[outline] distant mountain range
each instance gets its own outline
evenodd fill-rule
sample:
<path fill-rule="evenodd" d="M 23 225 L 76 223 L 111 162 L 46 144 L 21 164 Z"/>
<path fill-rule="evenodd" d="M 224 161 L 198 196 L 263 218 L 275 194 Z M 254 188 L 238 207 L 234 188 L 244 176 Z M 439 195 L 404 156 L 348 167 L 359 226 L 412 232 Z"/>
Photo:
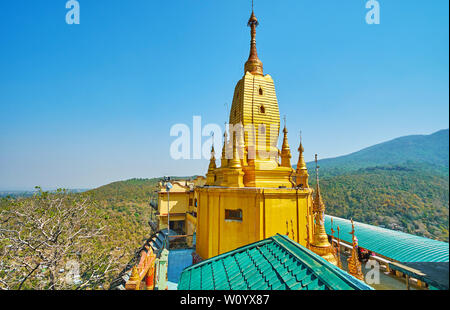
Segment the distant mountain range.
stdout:
<path fill-rule="evenodd" d="M 401 137 L 390 141 L 375 145 L 347 155 L 334 158 L 319 160 L 320 171 L 326 175 L 337 175 L 362 168 L 381 166 L 399 166 L 404 165 L 434 172 L 441 175 L 448 176 L 449 172 L 449 129 L 444 129 L 430 135 L 413 135 Z M 315 163 L 310 161 L 307 165 L 310 171 L 314 171 Z"/>
<path fill-rule="evenodd" d="M 34 194 L 38 192 L 38 190 L 34 189 L 36 190 L 0 190 L 0 197 L 30 197 L 34 195 Z M 88 191 L 88 189 L 67 189 L 66 191 L 69 193 L 80 193 Z M 50 192 L 56 192 L 56 190 L 47 190 Z"/>

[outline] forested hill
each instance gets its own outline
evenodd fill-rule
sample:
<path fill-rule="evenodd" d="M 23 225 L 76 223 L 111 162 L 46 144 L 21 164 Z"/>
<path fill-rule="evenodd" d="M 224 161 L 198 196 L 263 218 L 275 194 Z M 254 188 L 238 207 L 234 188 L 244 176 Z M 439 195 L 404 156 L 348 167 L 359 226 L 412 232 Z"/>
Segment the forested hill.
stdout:
<path fill-rule="evenodd" d="M 136 178 L 127 180 L 114 182 L 86 192 L 97 199 L 117 203 L 148 203 L 151 198 L 157 197 L 157 192 L 159 189 L 158 185 L 162 178 L 143 179 Z M 171 181 L 193 179 L 198 176 L 191 176 L 189 177 L 171 177 Z"/>
<path fill-rule="evenodd" d="M 430 135 L 422 135 L 406 136 L 373 146 L 345 156 L 321 160 L 319 161 L 322 193 L 328 214 L 355 220 L 369 224 L 381 226 L 448 242 L 449 198 L 449 130 L 445 129 Z M 308 166 L 311 187 L 315 185 L 314 170 L 315 163 L 309 162 Z"/>
<path fill-rule="evenodd" d="M 363 168 L 382 166 L 406 166 L 413 168 L 429 171 L 444 176 L 448 176 L 449 170 L 449 130 L 445 129 L 429 135 L 414 135 L 401 137 L 393 140 L 372 146 L 351 154 L 339 157 L 320 160 L 319 164 L 322 176 L 343 174 Z M 309 162 L 307 168 L 312 172 L 314 169 L 314 162 Z"/>
<path fill-rule="evenodd" d="M 89 191 L 87 192 L 92 195 L 97 199 L 117 203 L 144 203 L 149 202 L 150 198 L 156 195 L 156 192 L 160 178 L 148 179 L 139 179 L 135 178 L 135 179 L 114 182 Z"/>
<path fill-rule="evenodd" d="M 449 199 L 448 190 L 449 186 L 448 175 L 448 129 L 426 136 L 411 136 L 400 138 L 365 149 L 347 156 L 320 161 L 322 194 L 329 214 L 375 225 L 379 225 L 431 238 L 448 241 L 448 213 Z M 130 249 L 134 246 L 138 247 L 142 238 L 147 237 L 149 228 L 147 223 L 150 213 L 149 200 L 157 194 L 159 178 L 153 179 L 134 179 L 112 183 L 87 192 L 99 201 L 113 230 L 121 233 L 115 239 L 126 240 Z M 314 186 L 314 168 L 309 163 L 310 183 Z M 181 177 L 172 179 L 188 179 Z"/>

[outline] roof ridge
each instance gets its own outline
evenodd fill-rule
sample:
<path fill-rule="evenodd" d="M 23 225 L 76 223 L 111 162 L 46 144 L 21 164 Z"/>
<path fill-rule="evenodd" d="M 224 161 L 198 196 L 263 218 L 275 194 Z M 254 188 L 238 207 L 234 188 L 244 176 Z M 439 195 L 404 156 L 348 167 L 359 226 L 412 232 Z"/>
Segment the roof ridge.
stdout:
<path fill-rule="evenodd" d="M 287 237 L 279 234 L 206 260 L 198 264 L 185 268 L 182 274 L 191 273 L 183 278 L 184 282 L 178 289 L 200 288 L 205 289 L 222 289 L 227 287 L 231 290 L 240 289 L 321 289 L 372 289 L 371 287 L 332 265 L 319 256 Z M 192 283 L 192 281 L 199 282 L 203 283 Z"/>
<path fill-rule="evenodd" d="M 340 269 L 313 252 L 305 248 L 301 245 L 293 241 L 286 236 L 278 234 L 274 237 L 274 241 L 281 246 L 282 246 L 289 252 L 303 262 L 310 271 L 330 289 L 337 284 L 329 281 L 323 274 L 323 268 L 316 268 L 310 264 L 312 263 L 301 258 L 297 253 L 286 247 L 290 245 L 294 247 L 309 256 L 309 258 L 313 260 L 313 262 L 321 264 L 328 271 L 344 282 L 350 287 L 354 289 L 361 285 L 365 286 L 367 288 L 373 289 L 365 283 L 355 278 L 349 274 L 345 272 Z"/>
<path fill-rule="evenodd" d="M 223 253 L 218 255 L 202 261 L 194 265 L 186 267 L 183 271 L 194 269 L 200 267 L 204 265 L 232 255 L 243 252 L 248 249 L 252 248 L 259 244 L 263 245 L 269 243 L 274 240 L 273 237 L 271 237 L 266 239 L 251 243 L 228 252 Z"/>

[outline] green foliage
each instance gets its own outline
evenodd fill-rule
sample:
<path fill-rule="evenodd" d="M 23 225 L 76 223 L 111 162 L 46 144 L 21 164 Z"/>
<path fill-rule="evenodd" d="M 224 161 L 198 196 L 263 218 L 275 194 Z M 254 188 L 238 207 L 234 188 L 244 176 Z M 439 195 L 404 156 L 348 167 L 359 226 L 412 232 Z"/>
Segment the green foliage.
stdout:
<path fill-rule="evenodd" d="M 323 177 L 320 181 L 322 196 L 327 208 L 327 214 L 354 220 L 365 223 L 404 231 L 410 233 L 448 242 L 449 198 L 449 183 L 448 178 L 406 166 L 380 166 L 378 167 L 366 168 L 340 175 Z M 315 186 L 315 180 L 311 180 L 312 186 Z"/>
<path fill-rule="evenodd" d="M 373 146 L 348 155 L 319 161 L 322 193 L 326 205 L 328 214 L 351 219 L 374 225 L 382 225 L 386 227 L 445 241 L 449 240 L 448 229 L 449 211 L 449 130 L 445 129 L 430 135 L 417 135 L 403 137 Z M 310 180 L 311 186 L 315 184 L 314 172 L 315 163 L 311 162 L 307 164 L 311 176 Z"/>
<path fill-rule="evenodd" d="M 440 175 L 449 177 L 449 129 L 442 130 L 430 135 L 417 135 L 401 137 L 387 142 L 376 145 L 348 155 L 335 158 L 320 160 L 319 164 L 321 168 L 321 172 L 323 176 L 345 174 L 350 171 L 354 171 L 358 169 L 377 166 L 393 166 L 398 165 L 419 168 Z M 315 164 L 311 162 L 307 164 L 309 171 L 313 171 Z"/>

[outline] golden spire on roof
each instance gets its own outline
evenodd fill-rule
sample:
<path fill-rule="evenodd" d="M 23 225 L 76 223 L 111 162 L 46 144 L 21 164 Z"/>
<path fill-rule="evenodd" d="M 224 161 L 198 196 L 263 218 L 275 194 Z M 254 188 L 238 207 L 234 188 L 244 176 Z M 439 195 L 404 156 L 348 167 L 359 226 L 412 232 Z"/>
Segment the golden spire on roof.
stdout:
<path fill-rule="evenodd" d="M 226 131 L 225 130 L 224 137 L 224 141 L 222 151 L 221 162 L 221 166 L 222 168 L 227 167 L 228 163 L 228 159 L 226 158 L 227 144 L 227 138 L 228 136 Z"/>
<path fill-rule="evenodd" d="M 317 154 L 315 154 L 315 158 L 316 168 L 315 167 L 316 173 L 316 193 L 314 198 L 313 207 L 314 212 L 324 213 L 325 211 L 325 207 L 321 197 L 319 179 L 319 168 L 318 163 Z"/>
<path fill-rule="evenodd" d="M 263 65 L 259 58 L 258 59 L 258 55 L 256 47 L 256 28 L 259 24 L 258 20 L 255 15 L 254 13 L 253 6 L 253 0 L 252 2 L 252 13 L 248 22 L 248 25 L 251 29 L 251 45 L 249 58 L 245 64 L 245 73 L 249 72 L 256 75 L 263 75 Z"/>
<path fill-rule="evenodd" d="M 237 136 L 235 133 L 233 136 L 232 146 L 233 152 L 233 157 L 229 162 L 229 168 L 239 169 L 241 168 L 241 164 L 237 148 Z"/>
<path fill-rule="evenodd" d="M 283 131 L 284 135 L 281 153 L 281 166 L 284 167 L 292 168 L 290 160 L 292 156 L 291 155 L 290 148 L 288 143 L 288 139 L 287 135 L 288 131 L 286 127 L 286 116 L 284 116 L 284 119 L 285 123 Z"/>
<path fill-rule="evenodd" d="M 305 160 L 304 159 L 303 152 L 304 154 L 304 148 L 302 144 L 302 133 L 300 130 L 300 144 L 298 150 L 299 154 L 299 158 L 297 166 L 297 170 L 301 169 L 305 170 L 307 169 Z"/>
<path fill-rule="evenodd" d="M 226 170 L 224 173 L 225 182 L 226 186 L 233 187 L 244 187 L 243 179 L 244 173 L 242 169 L 242 166 L 238 151 L 238 145 L 238 140 L 236 132 L 233 136 L 233 140 L 228 143 L 232 143 L 232 158 L 228 160 L 228 165 Z"/>
<path fill-rule="evenodd" d="M 215 153 L 214 146 L 214 139 L 213 142 L 211 150 L 211 155 L 210 162 L 208 170 L 208 173 L 213 171 L 217 168 L 216 165 Z M 214 134 L 212 137 L 214 138 Z"/>
<path fill-rule="evenodd" d="M 352 234 L 352 253 L 351 257 L 347 260 L 348 262 L 348 273 L 357 278 L 360 280 L 364 281 L 364 276 L 361 269 L 361 265 L 359 260 L 357 248 L 358 248 L 358 244 L 357 239 L 355 235 L 355 232 L 353 219 L 351 219 L 352 227 L 352 231 L 349 233 Z"/>
<path fill-rule="evenodd" d="M 316 187 L 316 193 L 313 204 L 313 210 L 315 222 L 314 226 L 314 230 L 312 241 L 310 245 L 311 250 L 317 254 L 321 256 L 332 264 L 337 265 L 337 262 L 335 254 L 334 249 L 330 243 L 329 243 L 327 234 L 325 228 L 324 217 L 325 207 L 322 201 L 320 193 L 318 171 L 317 158 L 317 154 L 315 155 L 316 167 L 316 178 L 317 182 Z"/>
<path fill-rule="evenodd" d="M 302 144 L 302 134 L 300 130 L 300 144 L 298 149 L 299 153 L 299 157 L 296 170 L 296 185 L 299 186 L 301 185 L 302 187 L 307 188 L 309 187 L 308 180 L 309 175 L 307 169 L 306 163 L 304 159 L 304 148 Z"/>
<path fill-rule="evenodd" d="M 341 268 L 343 268 L 342 267 L 340 259 L 340 251 L 339 246 L 340 248 L 339 233 L 339 226 L 337 227 L 338 233 L 337 247 L 335 246 L 334 241 L 334 234 L 335 232 L 333 224 L 333 220 L 331 217 L 331 238 L 332 242 L 331 242 L 335 256 L 336 256 L 337 264 L 338 267 Z"/>

